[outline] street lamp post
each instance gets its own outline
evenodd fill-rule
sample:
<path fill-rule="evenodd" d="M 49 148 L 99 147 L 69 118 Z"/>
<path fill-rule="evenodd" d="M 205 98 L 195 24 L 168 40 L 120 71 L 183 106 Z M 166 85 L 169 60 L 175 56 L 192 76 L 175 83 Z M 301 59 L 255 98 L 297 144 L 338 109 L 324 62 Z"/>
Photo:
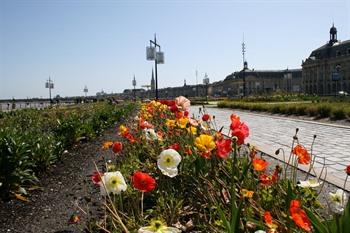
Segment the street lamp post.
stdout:
<path fill-rule="evenodd" d="M 49 94 L 50 104 L 52 103 L 51 94 L 51 90 L 52 88 L 53 90 L 54 86 L 53 80 L 50 79 L 50 75 L 49 78 L 46 82 L 45 84 L 45 88 L 48 88 L 49 90 Z"/>
<path fill-rule="evenodd" d="M 245 71 L 248 67 L 247 68 L 247 64 L 245 60 L 245 55 L 246 49 L 244 41 L 244 40 L 243 38 L 242 49 L 243 65 L 243 69 L 242 73 L 243 77 L 243 97 L 247 96 L 246 95 L 246 82 Z"/>
<path fill-rule="evenodd" d="M 165 53 L 161 52 L 161 47 L 158 43 L 157 45 L 156 36 L 156 34 L 155 33 L 154 40 L 155 41 L 150 40 L 150 46 L 148 47 L 146 47 L 146 54 L 147 60 L 154 60 L 155 62 L 155 78 L 156 100 L 158 100 L 158 85 L 157 68 L 157 64 L 164 64 L 164 54 Z M 159 50 L 157 53 L 157 46 Z"/>
<path fill-rule="evenodd" d="M 206 87 L 206 101 L 208 104 L 208 92 L 209 78 L 207 74 L 206 72 L 203 80 L 203 83 Z"/>

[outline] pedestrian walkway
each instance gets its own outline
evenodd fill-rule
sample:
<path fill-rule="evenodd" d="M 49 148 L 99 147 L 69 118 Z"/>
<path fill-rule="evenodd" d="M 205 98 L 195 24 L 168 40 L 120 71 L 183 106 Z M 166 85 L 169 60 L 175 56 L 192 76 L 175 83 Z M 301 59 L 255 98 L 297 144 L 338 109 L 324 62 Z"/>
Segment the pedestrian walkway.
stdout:
<path fill-rule="evenodd" d="M 321 172 L 324 164 L 327 172 L 325 179 L 330 182 L 342 188 L 346 177 L 345 167 L 350 164 L 350 127 L 330 124 L 326 124 L 310 121 L 306 121 L 285 117 L 279 117 L 242 111 L 234 111 L 230 109 L 223 109 L 212 107 L 206 109 L 209 114 L 215 116 L 215 120 L 218 127 L 224 126 L 224 132 L 228 133 L 230 122 L 230 116 L 233 112 L 241 117 L 241 121 L 246 122 L 250 129 L 250 135 L 246 142 L 256 146 L 260 150 L 280 160 L 288 160 L 291 149 L 291 145 L 295 134 L 296 128 L 299 128 L 298 136 L 299 142 L 303 145 L 310 151 L 311 146 L 315 135 L 316 135 L 312 153 L 316 157 L 316 161 L 314 167 L 317 175 Z M 275 151 L 280 148 L 284 149 L 286 158 L 283 158 L 282 153 L 275 155 Z M 193 106 L 191 110 L 192 114 L 198 115 L 199 106 Z M 350 190 L 350 181 L 347 181 L 346 190 Z M 309 166 L 299 166 L 304 170 L 308 170 Z"/>

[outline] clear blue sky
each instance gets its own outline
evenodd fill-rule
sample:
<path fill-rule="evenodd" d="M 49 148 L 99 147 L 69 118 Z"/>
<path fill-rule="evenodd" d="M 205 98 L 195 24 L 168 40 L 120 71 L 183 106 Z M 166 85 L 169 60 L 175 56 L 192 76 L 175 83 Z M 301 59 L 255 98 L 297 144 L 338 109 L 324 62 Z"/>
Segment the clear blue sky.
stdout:
<path fill-rule="evenodd" d="M 261 69 L 273 69 L 300 68 L 302 60 L 308 57 L 312 50 L 324 44 L 329 38 L 329 30 L 333 21 L 338 30 L 338 39 L 345 40 L 350 39 L 350 0 L 291 0 L 199 1 L 190 0 L 176 1 L 126 1 L 24 0 L 0 0 L 0 99 L 6 98 L 47 97 L 49 91 L 43 87 L 46 80 L 50 75 L 55 84 L 54 95 L 69 96 L 83 95 L 83 89 L 86 84 L 90 95 L 102 90 L 106 92 L 121 92 L 127 88 L 132 88 L 132 79 L 135 73 L 138 87 L 150 83 L 151 71 L 155 64 L 145 59 L 145 49 L 155 32 L 165 54 L 165 65 L 158 65 L 159 87 L 182 86 L 185 78 L 188 84 L 196 84 L 195 72 L 198 68 L 198 79 L 201 83 L 206 71 L 211 82 L 222 80 L 229 74 L 242 68 L 241 44 L 244 33 L 247 50 L 246 56 L 250 68 Z"/>

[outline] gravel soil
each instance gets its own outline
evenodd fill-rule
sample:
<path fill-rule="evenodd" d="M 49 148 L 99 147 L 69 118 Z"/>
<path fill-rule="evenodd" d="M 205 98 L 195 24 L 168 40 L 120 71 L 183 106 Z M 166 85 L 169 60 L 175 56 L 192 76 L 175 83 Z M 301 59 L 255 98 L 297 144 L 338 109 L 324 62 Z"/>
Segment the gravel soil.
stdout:
<path fill-rule="evenodd" d="M 49 171 L 39 177 L 40 181 L 39 186 L 40 188 L 34 191 L 30 191 L 28 196 L 29 202 L 24 202 L 14 199 L 8 202 L 4 202 L 0 201 L 0 232 L 8 232 L 35 233 L 48 232 L 61 233 L 84 232 L 87 222 L 92 218 L 97 217 L 101 214 L 100 205 L 100 201 L 99 188 L 94 186 L 91 181 L 91 175 L 95 170 L 94 162 L 101 166 L 103 165 L 106 157 L 110 156 L 111 151 L 103 151 L 101 147 L 104 141 L 115 141 L 118 137 L 116 129 L 116 125 L 108 130 L 101 136 L 92 141 L 80 143 L 76 145 L 68 152 L 64 154 L 62 160 L 51 168 Z M 76 223 L 70 223 L 70 219 L 73 214 L 81 217 L 81 220 Z"/>

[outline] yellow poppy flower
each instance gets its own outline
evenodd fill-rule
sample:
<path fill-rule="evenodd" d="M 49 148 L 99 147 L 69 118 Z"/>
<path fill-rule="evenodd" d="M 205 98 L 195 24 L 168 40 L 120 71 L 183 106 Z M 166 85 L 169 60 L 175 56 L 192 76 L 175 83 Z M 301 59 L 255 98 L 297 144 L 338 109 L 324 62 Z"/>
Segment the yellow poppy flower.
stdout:
<path fill-rule="evenodd" d="M 200 136 L 196 138 L 194 143 L 195 145 L 200 151 L 205 152 L 209 152 L 215 149 L 216 145 L 213 137 L 209 135 L 201 134 Z"/>

